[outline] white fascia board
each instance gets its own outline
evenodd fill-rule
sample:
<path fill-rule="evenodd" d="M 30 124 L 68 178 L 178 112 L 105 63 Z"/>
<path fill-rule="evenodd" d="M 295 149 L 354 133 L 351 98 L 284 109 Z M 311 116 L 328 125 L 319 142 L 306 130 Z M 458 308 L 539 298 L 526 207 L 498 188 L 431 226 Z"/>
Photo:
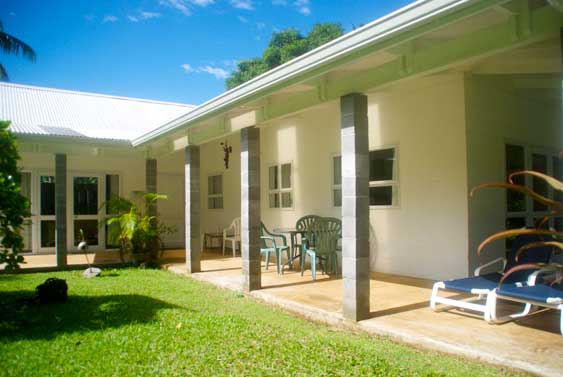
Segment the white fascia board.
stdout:
<path fill-rule="evenodd" d="M 154 141 L 160 137 L 196 122 L 204 117 L 224 111 L 254 95 L 265 96 L 269 94 L 269 90 L 277 90 L 285 82 L 289 83 L 291 79 L 298 77 L 305 79 L 306 73 L 352 53 L 368 45 L 379 43 L 422 22 L 458 8 L 478 3 L 484 0 L 419 0 L 340 37 L 257 77 L 208 101 L 182 116 L 133 140 L 131 145 L 138 146 Z M 491 6 L 498 2 L 491 1 Z"/>

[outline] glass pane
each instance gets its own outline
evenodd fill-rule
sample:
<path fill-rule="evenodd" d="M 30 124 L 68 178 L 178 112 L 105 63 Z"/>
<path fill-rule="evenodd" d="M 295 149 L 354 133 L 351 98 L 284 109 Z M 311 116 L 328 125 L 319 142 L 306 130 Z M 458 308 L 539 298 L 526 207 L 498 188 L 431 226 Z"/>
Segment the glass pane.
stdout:
<path fill-rule="evenodd" d="M 218 209 L 223 209 L 223 198 L 221 197 L 216 197 L 215 199 L 214 197 L 215 207 L 213 208 Z"/>
<path fill-rule="evenodd" d="M 552 159 L 553 167 L 553 177 L 559 180 L 559 181 L 563 181 L 563 165 L 561 159 L 557 157 L 553 157 Z M 554 200 L 561 202 L 563 202 L 563 192 L 559 190 L 554 190 Z"/>
<path fill-rule="evenodd" d="M 208 179 L 208 194 L 211 195 L 218 195 L 222 194 L 222 175 L 217 175 L 213 176 L 209 176 Z"/>
<path fill-rule="evenodd" d="M 278 168 L 277 166 L 273 166 L 269 168 L 269 189 L 271 190 L 278 189 Z"/>
<path fill-rule="evenodd" d="M 32 250 L 32 224 L 31 220 L 25 220 L 23 224 L 21 233 L 23 238 L 23 244 L 24 242 L 23 251 L 26 252 L 31 252 Z"/>
<path fill-rule="evenodd" d="M 333 168 L 332 173 L 333 178 L 332 181 L 333 184 L 338 185 L 342 183 L 342 157 L 338 156 L 337 156 L 332 159 L 332 164 Z"/>
<path fill-rule="evenodd" d="M 341 189 L 334 189 L 333 192 L 333 203 L 335 207 L 341 207 L 342 205 L 342 193 Z"/>
<path fill-rule="evenodd" d="M 279 208 L 279 194 L 277 193 L 273 193 L 269 195 L 269 208 Z"/>
<path fill-rule="evenodd" d="M 84 234 L 84 238 L 89 246 L 93 246 L 98 245 L 98 220 L 74 220 L 74 246 L 78 245 L 78 243 L 82 241 L 80 230 L 82 230 Z"/>
<path fill-rule="evenodd" d="M 292 197 L 292 193 L 290 192 L 285 192 L 281 193 L 282 208 L 290 208 L 293 206 Z"/>
<path fill-rule="evenodd" d="M 507 144 L 505 148 L 506 170 L 507 181 L 509 175 L 517 171 L 521 171 L 525 169 L 525 157 L 524 148 L 521 146 Z M 507 190 L 507 212 L 521 212 L 526 211 L 526 199 L 524 194 L 510 190 Z M 525 185 L 525 176 L 516 176 L 514 179 L 514 183 L 521 185 Z"/>
<path fill-rule="evenodd" d="M 106 188 L 105 186 L 106 201 L 120 197 L 119 196 L 119 175 L 106 175 Z M 111 214 L 110 208 L 106 205 L 106 212 L 107 214 Z"/>
<path fill-rule="evenodd" d="M 40 194 L 41 198 L 40 211 L 41 215 L 55 215 L 55 180 L 54 176 L 40 176 Z"/>
<path fill-rule="evenodd" d="M 98 177 L 74 177 L 73 181 L 74 183 L 73 187 L 74 195 L 74 215 L 93 215 L 97 214 L 98 208 Z"/>
<path fill-rule="evenodd" d="M 561 232 L 562 230 L 563 232 L 563 218 L 561 217 L 557 217 L 559 218 L 554 218 L 554 229 Z"/>
<path fill-rule="evenodd" d="M 291 164 L 284 164 L 282 165 L 281 166 L 281 171 L 282 175 L 281 180 L 282 180 L 281 184 L 281 188 L 284 189 L 291 188 Z"/>
<path fill-rule="evenodd" d="M 517 217 L 519 218 L 507 218 L 506 221 L 506 228 L 507 230 L 512 229 L 518 229 L 526 227 L 526 218 L 522 217 Z M 512 246 L 513 239 L 506 239 L 505 244 L 507 249 L 510 249 Z"/>
<path fill-rule="evenodd" d="M 532 156 L 532 170 L 534 170 L 543 173 L 547 173 L 547 156 L 533 153 Z M 532 186 L 534 191 L 539 194 L 543 196 L 547 197 L 549 191 L 547 182 L 544 180 L 539 178 L 533 177 L 532 180 Z M 543 211 L 548 210 L 546 206 L 538 202 L 534 201 L 533 206 L 534 211 Z"/>
<path fill-rule="evenodd" d="M 41 241 L 41 247 L 55 247 L 55 220 L 43 220 L 41 222 L 40 229 L 41 233 L 40 237 Z"/>
<path fill-rule="evenodd" d="M 393 186 L 382 186 L 380 187 L 370 187 L 369 192 L 370 198 L 370 206 L 389 206 L 393 204 Z"/>
<path fill-rule="evenodd" d="M 378 181 L 393 180 L 393 176 L 395 157 L 395 153 L 394 149 L 385 149 L 383 150 L 369 151 L 370 165 L 370 181 Z"/>
<path fill-rule="evenodd" d="M 214 202 L 213 198 L 208 198 L 208 209 L 214 209 Z"/>

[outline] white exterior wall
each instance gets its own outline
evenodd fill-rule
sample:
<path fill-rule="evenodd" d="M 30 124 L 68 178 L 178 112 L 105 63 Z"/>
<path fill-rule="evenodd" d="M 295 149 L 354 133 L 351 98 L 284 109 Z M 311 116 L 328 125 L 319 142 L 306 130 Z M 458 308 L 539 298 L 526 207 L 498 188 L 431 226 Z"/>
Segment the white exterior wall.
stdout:
<path fill-rule="evenodd" d="M 438 279 L 465 275 L 467 270 L 467 182 L 463 77 L 458 74 L 417 80 L 407 85 L 397 85 L 382 92 L 369 94 L 370 149 L 396 145 L 398 152 L 399 191 L 400 201 L 397 208 L 371 209 L 371 270 L 376 271 Z M 340 217 L 340 208 L 332 207 L 332 156 L 340 154 L 340 112 L 338 102 L 331 102 L 290 117 L 261 126 L 261 147 L 262 219 L 268 228 L 293 227 L 300 217 L 307 214 Z M 220 139 L 201 146 L 202 194 L 202 232 L 221 229 L 240 214 L 240 197 L 239 134 L 227 138 L 233 146 L 232 167 L 224 174 L 225 210 L 207 210 L 207 175 L 224 172 Z M 269 165 L 292 162 L 294 209 L 268 209 L 268 171 Z"/>
<path fill-rule="evenodd" d="M 466 77 L 467 148 L 468 152 L 468 179 L 469 189 L 486 182 L 502 182 L 506 180 L 505 171 L 505 144 L 510 143 L 527 146 L 541 150 L 547 149 L 557 153 L 562 147 L 562 122 L 561 103 L 558 97 L 547 98 L 538 91 L 516 91 L 511 76 L 475 75 Z M 506 207 L 506 191 L 499 189 L 486 189 L 478 193 L 474 199 L 469 201 L 470 245 L 469 249 L 470 267 L 474 268 L 479 264 L 504 254 L 505 247 L 502 241 L 490 245 L 483 253 L 481 259 L 477 258 L 476 251 L 479 243 L 492 234 L 505 229 Z"/>
<path fill-rule="evenodd" d="M 102 180 L 101 190 L 105 192 L 104 180 L 106 174 L 118 174 L 120 178 L 120 196 L 133 200 L 135 191 L 145 191 L 145 159 L 133 156 L 128 157 L 125 151 L 122 156 L 111 157 L 72 153 L 67 155 L 67 166 L 69 178 L 72 174 L 91 174 L 100 175 Z M 183 247 L 183 236 L 184 232 L 183 221 L 184 214 L 183 195 L 183 163 L 180 155 L 180 164 L 177 163 L 178 157 L 176 153 L 158 161 L 158 174 L 157 181 L 159 193 L 165 193 L 169 195 L 169 199 L 160 201 L 158 205 L 158 211 L 164 223 L 178 228 L 177 232 L 164 238 L 165 247 Z M 18 165 L 24 170 L 32 173 L 34 196 L 38 197 L 37 190 L 39 190 L 39 175 L 44 174 L 54 175 L 54 164 L 55 158 L 53 153 L 27 152 L 21 152 L 22 158 Z M 73 218 L 70 203 L 67 207 L 69 227 Z M 67 201 L 72 201 L 72 185 L 68 184 Z M 32 214 L 39 213 L 39 203 L 32 203 Z M 37 225 L 33 235 L 35 239 L 39 240 L 39 230 Z M 88 150 L 86 146 L 83 150 Z M 69 241 L 73 238 L 69 236 Z"/>

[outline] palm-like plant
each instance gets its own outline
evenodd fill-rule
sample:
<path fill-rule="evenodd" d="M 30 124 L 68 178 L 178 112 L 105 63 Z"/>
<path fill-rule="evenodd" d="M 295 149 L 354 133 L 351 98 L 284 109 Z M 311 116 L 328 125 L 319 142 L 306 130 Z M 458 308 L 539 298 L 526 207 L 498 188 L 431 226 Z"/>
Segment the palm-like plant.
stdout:
<path fill-rule="evenodd" d="M 4 31 L 2 22 L 0 20 L 0 50 L 6 54 L 17 55 L 21 54 L 25 58 L 33 62 L 36 60 L 36 54 L 34 50 L 27 44 L 19 39 L 9 34 Z M 9 78 L 6 70 L 0 62 L 0 80 L 8 80 Z"/>
<path fill-rule="evenodd" d="M 144 210 L 139 209 L 138 205 L 131 201 L 120 197 L 116 197 L 109 200 L 105 205 L 108 209 L 111 215 L 106 221 L 108 228 L 108 240 L 114 244 L 119 244 L 120 257 L 123 262 L 125 255 L 131 253 L 134 258 L 139 257 L 147 263 L 152 264 L 156 263 L 160 257 L 162 245 L 161 235 L 173 233 L 174 229 L 161 223 L 156 216 L 149 215 L 149 209 L 158 199 L 167 199 L 166 195 L 162 195 L 151 193 L 144 193 L 142 196 L 145 206 Z"/>
<path fill-rule="evenodd" d="M 497 240 L 511 238 L 523 235 L 538 235 L 546 237 L 545 241 L 540 241 L 527 244 L 521 247 L 516 254 L 516 260 L 524 252 L 542 247 L 552 247 L 561 251 L 563 250 L 563 232 L 552 229 L 546 229 L 545 226 L 551 218 L 563 216 L 563 203 L 546 197 L 522 185 L 516 184 L 514 180 L 516 176 L 528 175 L 546 181 L 554 190 L 563 193 L 563 184 L 561 181 L 542 173 L 534 171 L 521 171 L 510 174 L 506 183 L 502 182 L 486 183 L 475 187 L 471 192 L 471 198 L 478 191 L 484 188 L 492 188 L 490 187 L 503 188 L 519 192 L 529 196 L 534 200 L 544 205 L 548 208 L 548 214 L 535 223 L 535 226 L 531 229 L 514 229 L 502 231 L 494 234 L 483 241 L 478 247 L 477 254 L 480 255 L 483 249 L 489 244 Z M 516 266 L 507 272 L 503 279 L 512 273 L 522 269 L 527 269 L 535 267 L 547 267 L 538 265 L 525 264 Z M 559 270 L 563 267 L 556 263 L 550 263 L 552 269 Z"/>

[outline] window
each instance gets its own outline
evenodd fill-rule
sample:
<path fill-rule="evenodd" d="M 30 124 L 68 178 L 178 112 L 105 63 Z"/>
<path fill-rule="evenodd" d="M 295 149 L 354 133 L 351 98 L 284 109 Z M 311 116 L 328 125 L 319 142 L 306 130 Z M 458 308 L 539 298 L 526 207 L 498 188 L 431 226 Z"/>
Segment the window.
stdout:
<path fill-rule="evenodd" d="M 292 167 L 291 162 L 279 165 L 271 166 L 269 169 L 269 208 L 293 208 L 292 185 Z"/>
<path fill-rule="evenodd" d="M 531 150 L 525 146 L 521 145 L 507 144 L 505 147 L 505 170 L 507 178 L 513 172 L 525 170 L 535 170 L 554 177 L 560 179 L 562 175 L 562 163 L 555 152 L 551 153 L 535 149 Z M 521 193 L 512 191 L 507 191 L 506 196 L 506 229 L 514 229 L 533 226 L 540 219 L 547 214 L 547 207 L 540 203 L 535 202 L 530 198 Z M 543 196 L 557 200 L 561 200 L 561 196 L 559 192 L 550 188 L 546 182 L 536 177 L 528 177 L 523 175 L 514 177 L 514 183 L 530 187 Z M 560 218 L 550 219 L 546 227 L 562 228 L 563 224 L 563 219 Z M 506 244 L 508 248 L 512 245 L 509 239 Z"/>
<path fill-rule="evenodd" d="M 369 152 L 369 200 L 370 206 L 395 206 L 398 204 L 397 196 L 398 188 L 396 158 L 396 148 L 385 148 L 387 149 L 374 150 Z M 342 175 L 341 156 L 335 156 L 333 159 L 333 174 L 332 187 L 333 205 L 336 207 L 341 207 L 342 203 L 341 173 Z"/>
<path fill-rule="evenodd" d="M 333 164 L 333 169 L 332 192 L 333 207 L 342 207 L 342 192 L 341 181 L 342 177 L 341 166 L 341 156 L 335 156 L 332 158 Z"/>
<path fill-rule="evenodd" d="M 392 206 L 397 205 L 397 186 L 398 184 L 396 175 L 396 152 L 395 148 L 389 148 L 385 149 L 375 150 L 369 152 L 369 198 L 370 206 Z"/>
<path fill-rule="evenodd" d="M 22 228 L 22 233 L 24 245 L 22 251 L 27 252 L 32 252 L 32 221 L 31 217 L 25 217 Z M 31 200 L 31 186 L 32 178 L 30 172 L 21 172 L 21 194 L 29 200 Z"/>
<path fill-rule="evenodd" d="M 214 175 L 208 177 L 208 209 L 223 209 L 223 184 L 222 175 Z"/>

